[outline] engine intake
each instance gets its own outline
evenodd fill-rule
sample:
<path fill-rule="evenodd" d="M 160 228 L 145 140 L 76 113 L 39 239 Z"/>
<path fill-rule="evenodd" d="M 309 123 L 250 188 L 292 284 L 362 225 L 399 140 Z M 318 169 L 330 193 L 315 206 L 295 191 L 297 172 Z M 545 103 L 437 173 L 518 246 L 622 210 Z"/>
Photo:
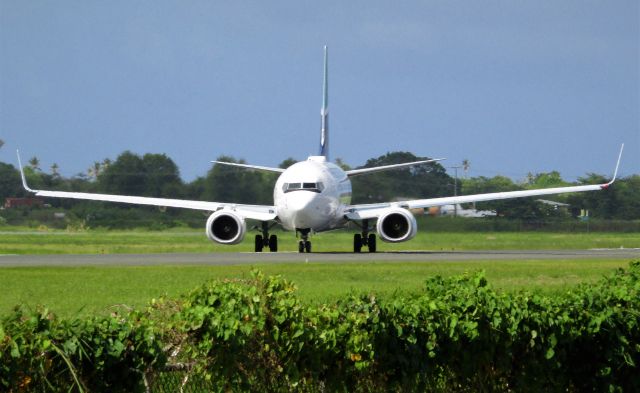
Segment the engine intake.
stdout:
<path fill-rule="evenodd" d="M 243 240 L 246 233 L 246 223 L 244 218 L 231 211 L 222 210 L 212 214 L 208 219 L 206 225 L 206 234 L 209 239 L 215 242 L 222 244 L 231 245 L 240 243 Z"/>
<path fill-rule="evenodd" d="M 408 210 L 400 208 L 396 208 L 390 210 L 379 217 L 377 223 L 377 231 L 381 239 L 386 242 L 403 242 L 411 239 L 417 234 L 417 223 L 415 217 Z"/>

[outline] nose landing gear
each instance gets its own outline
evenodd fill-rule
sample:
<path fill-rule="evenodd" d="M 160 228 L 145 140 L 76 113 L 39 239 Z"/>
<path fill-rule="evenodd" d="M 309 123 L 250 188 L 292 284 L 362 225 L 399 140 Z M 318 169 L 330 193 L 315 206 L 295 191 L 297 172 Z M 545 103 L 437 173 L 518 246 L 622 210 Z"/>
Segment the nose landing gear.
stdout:
<path fill-rule="evenodd" d="M 300 242 L 299 240 L 299 245 L 298 249 L 299 253 L 303 253 L 305 252 L 310 253 L 311 251 L 311 242 L 309 241 L 305 241 L 301 240 Z"/>
<path fill-rule="evenodd" d="M 310 229 L 297 229 L 301 236 L 302 240 L 299 241 L 298 248 L 299 253 L 311 253 L 312 249 L 311 243 L 308 239 L 310 231 Z"/>

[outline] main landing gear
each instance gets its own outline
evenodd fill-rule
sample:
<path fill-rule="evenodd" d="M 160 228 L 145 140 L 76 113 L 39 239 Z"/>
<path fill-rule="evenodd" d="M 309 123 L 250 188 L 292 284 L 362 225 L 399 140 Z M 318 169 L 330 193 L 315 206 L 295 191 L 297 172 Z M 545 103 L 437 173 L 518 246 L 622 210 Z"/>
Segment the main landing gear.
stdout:
<path fill-rule="evenodd" d="M 278 240 L 276 235 L 269 235 L 269 227 L 268 222 L 262 222 L 261 230 L 262 234 L 257 234 L 255 237 L 255 252 L 262 252 L 263 248 L 268 247 L 271 252 L 277 252 L 278 248 Z"/>
<path fill-rule="evenodd" d="M 310 230 L 308 229 L 299 229 L 296 231 L 300 232 L 300 233 L 302 240 L 299 241 L 298 248 L 299 253 L 311 253 L 312 249 L 311 243 L 308 239 Z"/>
<path fill-rule="evenodd" d="M 362 220 L 362 234 L 354 234 L 354 253 L 360 253 L 363 246 L 368 247 L 369 253 L 375 253 L 377 249 L 376 240 L 375 234 L 369 234 L 369 224 L 367 219 Z"/>

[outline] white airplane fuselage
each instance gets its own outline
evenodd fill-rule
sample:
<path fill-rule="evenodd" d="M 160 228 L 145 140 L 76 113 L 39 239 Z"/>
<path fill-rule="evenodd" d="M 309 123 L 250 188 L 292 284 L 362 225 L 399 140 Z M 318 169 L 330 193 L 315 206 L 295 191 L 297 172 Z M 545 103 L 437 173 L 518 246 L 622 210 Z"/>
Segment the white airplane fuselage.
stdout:
<path fill-rule="evenodd" d="M 340 215 L 346 205 L 350 204 L 352 190 L 350 181 L 345 172 L 338 166 L 329 162 L 322 156 L 310 156 L 307 161 L 298 162 L 285 170 L 277 180 L 274 190 L 274 202 L 281 225 L 287 230 L 310 230 L 316 232 L 326 231 L 344 226 L 347 221 Z"/>

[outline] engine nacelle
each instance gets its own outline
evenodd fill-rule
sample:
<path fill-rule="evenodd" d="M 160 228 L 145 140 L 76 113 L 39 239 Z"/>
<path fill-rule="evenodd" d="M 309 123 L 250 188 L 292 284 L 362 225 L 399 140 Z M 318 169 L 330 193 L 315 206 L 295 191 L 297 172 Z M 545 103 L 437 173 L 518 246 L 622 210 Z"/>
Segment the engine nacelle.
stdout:
<path fill-rule="evenodd" d="M 215 242 L 227 245 L 231 245 L 239 243 L 243 240 L 246 233 L 246 223 L 243 217 L 231 211 L 225 210 L 221 210 L 212 214 L 208 219 L 206 223 L 206 234 L 209 239 Z"/>
<path fill-rule="evenodd" d="M 377 225 L 377 231 L 381 239 L 386 242 L 403 242 L 411 239 L 417 234 L 417 223 L 415 218 L 411 212 L 402 208 L 395 208 L 387 211 L 378 218 Z"/>

